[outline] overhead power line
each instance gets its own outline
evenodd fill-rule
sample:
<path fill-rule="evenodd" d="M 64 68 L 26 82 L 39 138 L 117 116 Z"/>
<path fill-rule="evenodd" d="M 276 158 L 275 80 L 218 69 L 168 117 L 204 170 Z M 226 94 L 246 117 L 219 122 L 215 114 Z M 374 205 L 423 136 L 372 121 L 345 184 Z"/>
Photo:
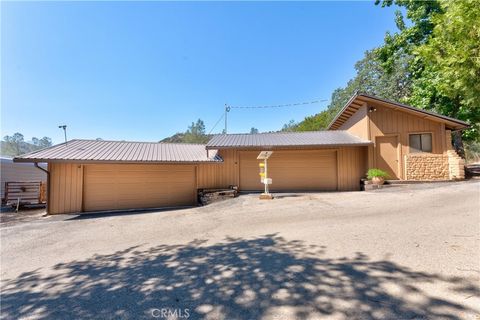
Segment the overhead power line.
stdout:
<path fill-rule="evenodd" d="M 318 100 L 302 102 L 285 104 L 273 105 L 253 106 L 230 106 L 230 108 L 239 109 L 254 109 L 273 108 L 292 107 L 297 106 L 301 106 L 319 103 L 329 101 L 325 99 L 321 99 L 323 100 Z"/>
<path fill-rule="evenodd" d="M 220 117 L 212 128 L 209 132 L 208 135 L 210 135 L 215 128 L 222 119 L 224 118 L 225 114 L 226 113 L 222 113 L 221 117 Z"/>
<path fill-rule="evenodd" d="M 284 104 L 274 105 L 252 106 L 232 106 L 225 104 L 224 111 L 221 116 L 209 132 L 210 135 L 216 127 L 220 122 L 223 119 L 225 119 L 225 124 L 224 133 L 227 133 L 227 124 L 228 114 L 231 110 L 232 109 L 259 109 L 276 108 L 291 107 L 304 106 L 329 101 L 326 99 L 320 99 L 322 100 L 317 100 L 301 102 Z"/>

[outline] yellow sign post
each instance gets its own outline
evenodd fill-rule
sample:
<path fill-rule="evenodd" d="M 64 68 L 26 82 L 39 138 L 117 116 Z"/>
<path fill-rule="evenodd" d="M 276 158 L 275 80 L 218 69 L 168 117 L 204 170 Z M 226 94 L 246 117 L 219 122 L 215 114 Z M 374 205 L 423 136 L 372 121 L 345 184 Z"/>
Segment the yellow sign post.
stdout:
<path fill-rule="evenodd" d="M 267 161 L 273 152 L 274 151 L 263 151 L 258 155 L 257 159 L 259 160 L 263 160 L 263 162 L 259 163 L 259 172 L 261 183 L 265 184 L 264 185 L 264 191 L 265 192 L 260 195 L 260 199 L 269 199 L 267 200 L 273 199 L 273 197 L 269 192 L 269 185 L 272 184 L 272 179 L 268 177 L 268 163 Z"/>

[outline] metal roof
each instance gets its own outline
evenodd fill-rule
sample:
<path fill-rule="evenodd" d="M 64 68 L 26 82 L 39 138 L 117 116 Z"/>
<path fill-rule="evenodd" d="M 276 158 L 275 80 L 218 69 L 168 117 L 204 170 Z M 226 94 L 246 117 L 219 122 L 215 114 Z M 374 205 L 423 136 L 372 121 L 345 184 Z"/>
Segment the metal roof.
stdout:
<path fill-rule="evenodd" d="M 13 161 L 20 162 L 104 162 L 151 163 L 201 162 L 219 162 L 223 161 L 217 152 L 210 151 L 208 158 L 205 145 L 197 144 L 187 144 L 165 143 L 143 142 L 113 141 L 93 140 L 72 140 L 64 143 L 16 157 Z"/>
<path fill-rule="evenodd" d="M 372 144 L 372 142 L 360 138 L 345 131 L 314 131 L 310 132 L 284 132 L 270 133 L 248 134 L 225 134 L 215 135 L 207 144 L 207 149 L 242 148 L 284 148 L 330 146 L 359 146 Z"/>
<path fill-rule="evenodd" d="M 459 130 L 467 128 L 471 125 L 463 121 L 433 112 L 417 108 L 407 105 L 359 92 L 356 92 L 348 101 L 342 109 L 331 122 L 328 127 L 329 130 L 336 130 L 356 112 L 361 105 L 370 101 L 383 103 L 387 106 L 401 109 L 421 115 L 427 115 L 435 118 L 447 124 L 447 128 L 455 130 Z"/>

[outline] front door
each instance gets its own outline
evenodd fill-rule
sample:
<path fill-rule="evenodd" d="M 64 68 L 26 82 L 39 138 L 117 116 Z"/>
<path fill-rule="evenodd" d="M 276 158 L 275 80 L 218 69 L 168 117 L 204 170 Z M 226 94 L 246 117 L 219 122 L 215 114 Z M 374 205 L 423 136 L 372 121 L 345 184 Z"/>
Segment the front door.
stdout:
<path fill-rule="evenodd" d="M 376 137 L 376 167 L 385 171 L 390 175 L 389 179 L 398 179 L 398 167 L 399 163 L 398 156 L 398 136 L 382 136 L 380 137 Z"/>

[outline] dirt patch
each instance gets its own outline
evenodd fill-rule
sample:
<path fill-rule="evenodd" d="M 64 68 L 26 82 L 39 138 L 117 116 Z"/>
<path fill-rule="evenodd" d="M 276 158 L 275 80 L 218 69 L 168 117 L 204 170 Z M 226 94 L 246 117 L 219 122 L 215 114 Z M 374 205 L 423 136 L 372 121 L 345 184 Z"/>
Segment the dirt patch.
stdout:
<path fill-rule="evenodd" d="M 27 207 L 23 208 L 17 212 L 13 208 L 9 207 L 2 207 L 0 214 L 0 225 L 7 226 L 22 222 L 27 222 L 35 220 L 40 219 L 46 215 L 46 208 L 43 206 L 39 207 Z"/>

